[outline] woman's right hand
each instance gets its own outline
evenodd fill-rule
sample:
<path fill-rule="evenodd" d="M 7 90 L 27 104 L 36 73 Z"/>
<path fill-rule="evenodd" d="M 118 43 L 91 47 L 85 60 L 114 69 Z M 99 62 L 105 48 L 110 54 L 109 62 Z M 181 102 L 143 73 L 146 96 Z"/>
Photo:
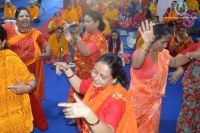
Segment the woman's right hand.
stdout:
<path fill-rule="evenodd" d="M 154 25 L 152 21 L 144 20 L 146 21 L 142 22 L 140 27 L 139 28 L 140 33 L 143 39 L 145 44 L 152 44 L 154 40 L 155 36 L 154 38 L 153 25 Z"/>
<path fill-rule="evenodd" d="M 67 63 L 63 62 L 57 62 L 55 63 L 54 64 L 55 68 L 56 66 L 56 73 L 57 75 L 61 75 L 63 70 L 64 71 L 65 71 L 69 69 L 69 65 Z"/>

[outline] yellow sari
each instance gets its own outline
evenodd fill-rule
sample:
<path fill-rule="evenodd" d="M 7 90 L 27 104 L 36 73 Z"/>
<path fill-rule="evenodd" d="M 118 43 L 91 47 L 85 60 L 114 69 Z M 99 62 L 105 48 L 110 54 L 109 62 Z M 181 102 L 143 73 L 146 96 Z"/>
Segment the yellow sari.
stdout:
<path fill-rule="evenodd" d="M 16 79 L 20 80 L 26 84 L 30 80 L 34 80 L 34 75 L 29 72 L 27 67 L 20 59 L 17 55 L 17 54 L 13 52 L 10 50 L 1 50 L 0 53 L 0 65 L 1 63 L 0 72 L 1 73 L 0 80 L 0 127 L 1 133 L 28 133 L 32 131 L 33 129 L 33 118 L 31 110 L 29 95 L 27 94 L 18 95 L 8 88 L 8 85 L 12 83 L 12 84 L 16 84 Z"/>

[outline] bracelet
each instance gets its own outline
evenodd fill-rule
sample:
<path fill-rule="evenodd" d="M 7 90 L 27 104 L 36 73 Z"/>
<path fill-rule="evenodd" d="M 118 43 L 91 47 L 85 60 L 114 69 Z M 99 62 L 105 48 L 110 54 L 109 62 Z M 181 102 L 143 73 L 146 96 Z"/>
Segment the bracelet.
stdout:
<path fill-rule="evenodd" d="M 191 62 L 192 58 L 187 54 L 186 55 L 186 56 Z"/>
<path fill-rule="evenodd" d="M 100 120 L 98 117 L 97 123 L 96 121 L 94 124 L 92 124 L 86 121 L 89 126 L 94 126 L 98 124 L 99 124 Z"/>
<path fill-rule="evenodd" d="M 67 77 L 68 79 L 73 77 L 75 73 L 74 72 L 71 76 Z"/>

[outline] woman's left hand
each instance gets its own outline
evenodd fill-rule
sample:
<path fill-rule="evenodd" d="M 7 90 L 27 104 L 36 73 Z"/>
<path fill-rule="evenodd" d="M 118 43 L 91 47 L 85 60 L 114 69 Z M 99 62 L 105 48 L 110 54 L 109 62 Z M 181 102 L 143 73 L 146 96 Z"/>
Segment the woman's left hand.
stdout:
<path fill-rule="evenodd" d="M 31 91 L 31 87 L 30 87 L 22 82 L 18 79 L 16 79 L 16 85 L 13 85 L 12 83 L 8 85 L 9 90 L 10 89 L 17 94 L 22 94 L 27 93 Z"/>
<path fill-rule="evenodd" d="M 85 118 L 89 116 L 92 111 L 88 106 L 84 104 L 80 98 L 75 94 L 74 93 L 74 97 L 76 101 L 75 103 L 59 103 L 58 106 L 61 107 L 65 107 L 65 109 L 63 111 L 66 118 L 78 118 L 82 117 Z"/>

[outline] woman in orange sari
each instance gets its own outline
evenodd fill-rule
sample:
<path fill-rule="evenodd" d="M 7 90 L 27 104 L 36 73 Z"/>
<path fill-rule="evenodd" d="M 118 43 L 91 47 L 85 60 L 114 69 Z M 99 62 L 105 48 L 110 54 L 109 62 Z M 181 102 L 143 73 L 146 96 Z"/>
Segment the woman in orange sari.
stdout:
<path fill-rule="evenodd" d="M 187 31 L 186 33 L 186 28 L 182 26 L 178 28 L 178 32 L 176 36 L 171 39 L 169 46 L 169 50 L 171 55 L 174 56 L 175 56 L 180 53 L 191 45 L 193 42 L 192 38 L 188 36 Z"/>
<path fill-rule="evenodd" d="M 17 54 L 12 51 L 8 49 L 6 49 L 6 33 L 2 26 L 0 24 L 0 65 L 1 63 L 0 70 L 1 75 L 0 78 L 0 108 L 1 106 L 0 113 L 0 128 L 2 133 L 30 133 L 33 129 L 33 117 L 32 115 L 30 101 L 28 93 L 31 93 L 36 85 L 36 81 L 35 80 L 34 75 L 29 72 L 27 67 L 23 62 L 17 55 Z"/>
<path fill-rule="evenodd" d="M 49 45 L 51 45 L 52 51 L 52 57 L 50 59 L 46 60 L 45 59 L 45 63 L 50 64 L 60 61 L 67 62 L 68 64 L 71 60 L 71 54 L 69 50 L 68 43 L 68 42 L 65 37 L 64 35 L 64 31 L 62 27 L 58 27 L 55 33 L 50 36 L 48 40 Z"/>
<path fill-rule="evenodd" d="M 53 20 L 50 21 L 48 25 L 48 32 L 51 33 L 52 33 L 57 30 L 58 27 L 60 27 L 64 26 L 65 22 L 62 18 L 61 15 L 61 13 L 60 12 L 56 12 L 54 15 L 54 16 Z"/>
<path fill-rule="evenodd" d="M 128 81 L 125 73 L 122 66 L 121 58 L 115 54 L 107 53 L 100 57 L 96 62 L 92 71 L 91 78 L 84 80 L 80 79 L 70 68 L 66 63 L 60 62 L 55 63 L 56 69 L 56 74 L 60 75 L 63 71 L 64 72 L 73 88 L 79 93 L 84 94 L 84 98 L 83 101 L 75 95 L 74 96 L 76 103 L 59 103 L 59 107 L 66 107 L 63 111 L 66 118 L 83 118 L 82 133 L 89 133 L 91 132 L 96 133 L 100 132 L 105 133 L 137 133 L 137 128 L 135 116 L 133 107 L 130 101 L 130 97 L 128 93 L 124 88 Z"/>
<path fill-rule="evenodd" d="M 139 30 L 144 41 L 144 42 L 141 48 L 135 51 L 132 57 L 131 77 L 131 82 L 129 90 L 135 110 L 136 117 L 138 129 L 139 133 L 157 133 L 159 128 L 159 124 L 161 107 L 162 98 L 165 94 L 165 88 L 167 81 L 168 71 L 168 67 L 178 67 L 183 65 L 189 62 L 189 58 L 185 55 L 178 55 L 175 57 L 170 56 L 169 51 L 165 49 L 167 45 L 167 43 L 171 37 L 170 29 L 166 26 L 158 24 L 159 25 L 155 25 L 154 30 L 156 32 L 153 32 L 153 24 L 151 21 L 150 23 L 146 20 L 145 24 L 143 23 Z M 200 55 L 195 55 L 198 56 Z"/>
<path fill-rule="evenodd" d="M 8 43 L 8 48 L 17 53 L 18 55 L 22 60 L 28 67 L 29 71 L 34 74 L 35 74 L 37 83 L 37 86 L 34 92 L 29 94 L 30 98 L 31 104 L 34 121 L 35 126 L 43 130 L 47 129 L 48 127 L 46 119 L 44 115 L 44 113 L 40 104 L 39 101 L 44 99 L 44 73 L 42 60 L 50 56 L 51 54 L 51 48 L 50 46 L 45 39 L 41 32 L 36 29 L 31 27 L 30 24 L 30 16 L 27 9 L 22 7 L 23 8 L 18 8 L 15 15 L 17 23 L 17 25 L 11 24 L 10 23 L 4 24 L 4 28 L 6 29 L 8 38 L 7 45 Z M 43 49 L 44 53 L 41 53 L 40 47 L 42 49 Z"/>

